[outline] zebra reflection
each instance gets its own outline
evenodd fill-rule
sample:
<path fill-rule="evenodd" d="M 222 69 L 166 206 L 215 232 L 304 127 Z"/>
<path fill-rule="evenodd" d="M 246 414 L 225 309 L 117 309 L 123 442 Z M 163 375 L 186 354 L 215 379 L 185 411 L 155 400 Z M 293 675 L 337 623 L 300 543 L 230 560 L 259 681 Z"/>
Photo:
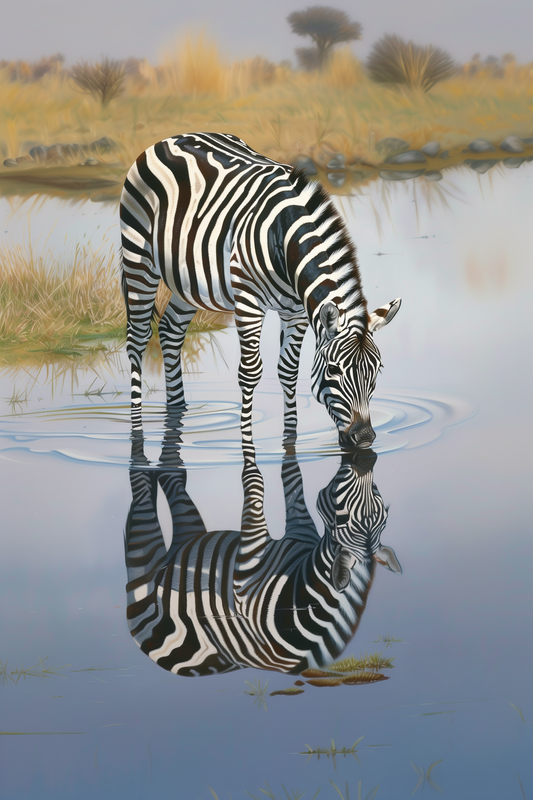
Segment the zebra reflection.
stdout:
<path fill-rule="evenodd" d="M 128 582 L 127 618 L 130 632 L 142 651 L 160 666 L 182 676 L 197 676 L 222 673 L 248 667 L 298 674 L 308 668 L 325 666 L 337 658 L 354 635 L 365 607 L 377 562 L 400 574 L 401 567 L 392 548 L 380 545 L 388 514 L 371 476 L 376 456 L 370 450 L 357 455 L 344 453 L 338 473 L 319 494 L 317 507 L 326 529 L 321 538 L 305 504 L 300 468 L 295 455 L 285 455 L 281 470 L 285 498 L 286 524 L 284 538 L 275 541 L 269 536 L 263 510 L 264 484 L 251 447 L 246 450 L 242 481 L 244 496 L 241 530 L 207 531 L 198 510 L 186 490 L 186 473 L 180 455 L 180 417 L 167 424 L 159 466 L 152 468 L 144 455 L 142 432 L 133 433 L 130 477 L 133 498 L 125 530 L 125 548 Z M 158 485 L 166 497 L 172 517 L 173 539 L 167 551 L 157 513 Z"/>

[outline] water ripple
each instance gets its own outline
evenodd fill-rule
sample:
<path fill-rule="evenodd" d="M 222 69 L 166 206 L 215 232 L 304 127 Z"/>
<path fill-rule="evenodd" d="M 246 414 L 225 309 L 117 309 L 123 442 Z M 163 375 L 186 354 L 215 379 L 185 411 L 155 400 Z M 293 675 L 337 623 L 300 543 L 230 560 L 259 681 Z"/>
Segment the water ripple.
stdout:
<path fill-rule="evenodd" d="M 0 458 L 13 461 L 28 461 L 52 455 L 68 461 L 125 466 L 129 465 L 130 435 L 129 403 L 111 402 L 88 405 L 71 405 L 0 417 Z M 398 391 L 379 395 L 371 403 L 372 422 L 377 435 L 373 449 L 379 454 L 426 445 L 440 437 L 444 429 L 469 419 L 474 412 L 465 402 L 457 398 L 429 393 L 420 394 Z M 184 419 L 182 455 L 188 469 L 239 463 L 241 459 L 239 420 L 240 404 L 235 400 L 208 400 L 190 402 Z M 309 394 L 299 395 L 299 429 L 297 452 L 303 460 L 314 460 L 339 454 L 336 432 L 325 412 Z M 281 396 L 267 391 L 255 393 L 254 438 L 259 462 L 279 462 L 283 454 L 281 444 L 282 422 Z M 143 416 L 146 441 L 145 452 L 150 461 L 157 462 L 164 428 L 165 403 L 145 402 Z"/>

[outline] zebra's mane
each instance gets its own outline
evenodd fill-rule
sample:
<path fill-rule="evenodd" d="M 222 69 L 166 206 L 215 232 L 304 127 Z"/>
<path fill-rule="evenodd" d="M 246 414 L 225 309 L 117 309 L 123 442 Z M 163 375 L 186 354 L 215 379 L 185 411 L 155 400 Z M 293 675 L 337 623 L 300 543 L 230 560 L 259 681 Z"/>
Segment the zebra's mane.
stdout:
<path fill-rule="evenodd" d="M 331 244 L 325 243 L 337 284 L 341 288 L 345 310 L 363 306 L 365 314 L 368 314 L 366 300 L 362 292 L 362 287 L 355 246 L 348 232 L 344 221 L 333 204 L 329 195 L 319 182 L 309 182 L 300 168 L 293 168 L 289 176 L 290 181 L 298 195 L 306 194 L 305 205 L 311 215 L 316 215 L 314 220 L 317 228 L 323 225 L 325 230 L 324 238 L 331 241 Z"/>

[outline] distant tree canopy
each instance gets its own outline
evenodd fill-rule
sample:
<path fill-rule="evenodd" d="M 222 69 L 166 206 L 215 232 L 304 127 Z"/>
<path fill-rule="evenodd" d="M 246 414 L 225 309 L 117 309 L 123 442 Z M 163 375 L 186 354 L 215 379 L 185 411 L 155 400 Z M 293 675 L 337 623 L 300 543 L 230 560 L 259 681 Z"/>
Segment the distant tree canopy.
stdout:
<path fill-rule="evenodd" d="M 301 36 L 308 36 L 315 42 L 313 47 L 296 49 L 296 53 L 302 67 L 308 70 L 323 67 L 331 51 L 336 45 L 353 41 L 361 38 L 362 27 L 360 23 L 351 21 L 344 11 L 325 6 L 311 6 L 302 11 L 293 12 L 286 18 L 294 33 Z"/>

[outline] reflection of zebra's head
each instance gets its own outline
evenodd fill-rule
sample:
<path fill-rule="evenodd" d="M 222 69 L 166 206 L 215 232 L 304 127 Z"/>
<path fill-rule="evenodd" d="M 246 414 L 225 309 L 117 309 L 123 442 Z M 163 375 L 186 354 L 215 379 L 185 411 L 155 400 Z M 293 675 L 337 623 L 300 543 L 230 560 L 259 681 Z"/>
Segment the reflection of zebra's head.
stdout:
<path fill-rule="evenodd" d="M 352 326 L 334 303 L 328 301 L 320 308 L 320 327 L 317 332 L 317 344 L 312 371 L 312 390 L 316 399 L 325 405 L 339 432 L 339 443 L 344 446 L 365 448 L 371 446 L 375 438 L 370 419 L 369 402 L 375 389 L 377 375 L 381 365 L 381 358 L 372 334 L 391 321 L 399 309 L 401 301 L 397 299 L 369 315 L 367 329 L 361 332 L 360 325 Z"/>
<path fill-rule="evenodd" d="M 386 525 L 388 513 L 381 496 L 373 479 L 373 467 L 377 456 L 371 451 L 364 454 L 344 454 L 340 469 L 327 487 L 320 492 L 317 503 L 317 507 L 326 527 L 326 532 L 339 547 L 332 566 L 332 580 L 336 590 L 343 590 L 349 583 L 352 569 L 357 565 L 369 564 L 371 558 L 396 573 L 401 573 L 401 567 L 393 549 L 381 545 L 381 535 Z"/>

